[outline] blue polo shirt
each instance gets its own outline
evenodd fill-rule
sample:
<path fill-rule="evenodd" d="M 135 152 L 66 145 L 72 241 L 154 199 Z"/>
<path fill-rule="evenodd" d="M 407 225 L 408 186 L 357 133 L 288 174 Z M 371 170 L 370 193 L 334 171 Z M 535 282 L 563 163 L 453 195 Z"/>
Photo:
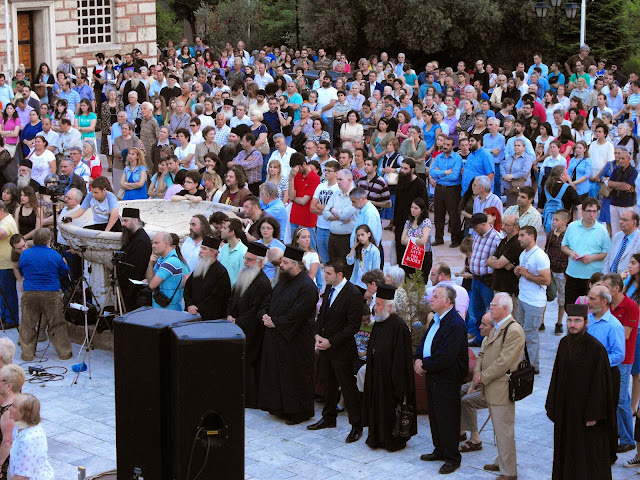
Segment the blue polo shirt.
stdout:
<path fill-rule="evenodd" d="M 505 138 L 502 134 L 498 133 L 493 137 L 490 133 L 486 133 L 483 137 L 483 145 L 485 149 L 491 153 L 491 150 L 498 148 L 500 149 L 500 152 L 496 155 L 491 154 L 493 156 L 494 164 L 502 164 L 504 160 L 505 150 Z"/>
<path fill-rule="evenodd" d="M 589 313 L 589 323 L 587 328 L 587 332 L 599 341 L 606 349 L 611 367 L 615 367 L 622 363 L 625 357 L 625 331 L 620 321 L 613 316 L 608 309 L 600 320 L 596 321 L 593 313 Z"/>
<path fill-rule="evenodd" d="M 611 241 L 607 230 L 605 226 L 596 221 L 592 227 L 588 228 L 584 227 L 582 219 L 569 224 L 565 233 L 562 243 L 563 246 L 567 246 L 580 255 L 590 255 L 608 252 L 611 246 Z M 569 257 L 566 274 L 574 278 L 589 279 L 593 273 L 601 272 L 604 259 L 586 264 L 580 261 L 576 261 Z"/>
<path fill-rule="evenodd" d="M 462 175 L 461 186 L 462 184 L 462 196 L 466 192 L 474 178 L 478 176 L 488 175 L 495 173 L 495 166 L 492 154 L 485 148 L 480 147 L 475 152 L 471 152 L 467 158 Z"/>
<path fill-rule="evenodd" d="M 263 203 L 263 208 L 264 212 L 278 221 L 280 225 L 281 229 L 280 240 L 284 240 L 285 227 L 286 227 L 288 221 L 288 217 L 285 205 L 280 198 L 278 198 L 265 205 Z"/>
<path fill-rule="evenodd" d="M 26 250 L 21 254 L 18 266 L 20 272 L 24 278 L 23 287 L 25 291 L 41 291 L 56 292 L 60 290 L 60 282 L 59 278 L 68 274 L 69 269 L 63 260 L 60 254 L 54 250 L 46 246 L 35 245 Z"/>
<path fill-rule="evenodd" d="M 430 172 L 430 176 L 434 178 L 439 185 L 448 186 L 461 185 L 461 179 L 462 159 L 460 155 L 454 151 L 448 156 L 444 153 L 439 154 L 434 160 Z M 452 173 L 445 175 L 444 172 L 448 170 L 452 170 Z"/>
<path fill-rule="evenodd" d="M 182 282 L 183 276 L 189 272 L 188 266 L 179 259 L 174 248 L 166 257 L 160 257 L 157 261 L 153 269 L 155 274 L 163 280 L 159 287 L 160 291 L 169 298 L 172 298 L 171 303 L 165 308 L 171 310 L 182 311 L 183 289 Z M 151 305 L 155 308 L 163 308 L 158 305 L 154 299 Z"/>

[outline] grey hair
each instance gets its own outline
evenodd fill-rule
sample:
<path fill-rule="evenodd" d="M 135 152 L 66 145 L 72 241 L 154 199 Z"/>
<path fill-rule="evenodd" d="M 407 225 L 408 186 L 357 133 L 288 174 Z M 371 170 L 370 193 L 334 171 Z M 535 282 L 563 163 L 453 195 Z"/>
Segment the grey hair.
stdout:
<path fill-rule="evenodd" d="M 435 288 L 438 289 L 442 289 L 444 292 L 444 296 L 449 299 L 452 305 L 455 303 L 456 296 L 456 292 L 454 288 L 448 285 L 439 285 Z"/>
<path fill-rule="evenodd" d="M 138 97 L 138 93 L 134 90 L 133 90 L 128 93 L 128 98 L 132 96 L 135 96 L 136 100 Z"/>
<path fill-rule="evenodd" d="M 514 142 L 514 146 L 517 143 L 519 143 L 523 145 L 523 147 L 527 148 L 526 147 L 526 145 L 524 141 L 524 140 L 517 138 Z"/>
<path fill-rule="evenodd" d="M 134 133 L 135 129 L 134 125 L 130 122 L 126 122 L 121 126 L 127 126 L 132 133 L 133 131 Z"/>
<path fill-rule="evenodd" d="M 153 111 L 154 107 L 153 106 L 150 102 L 146 101 L 141 104 L 141 107 L 145 107 Z"/>
<path fill-rule="evenodd" d="M 493 301 L 498 303 L 499 306 L 504 306 L 506 307 L 509 314 L 511 314 L 513 310 L 513 302 L 510 295 L 508 293 L 504 292 L 498 292 L 494 297 Z"/>
<path fill-rule="evenodd" d="M 346 177 L 350 179 L 353 179 L 353 174 L 351 170 L 347 169 L 343 169 L 338 172 L 339 173 L 341 173 Z"/>
<path fill-rule="evenodd" d="M 493 117 L 489 117 L 488 119 L 487 117 L 487 125 L 493 124 L 495 123 L 499 125 L 499 120 L 497 118 Z"/>
<path fill-rule="evenodd" d="M 78 203 L 80 203 L 81 202 L 83 198 L 83 194 L 82 193 L 79 189 L 75 188 L 70 188 L 68 192 L 68 195 L 73 195 Z"/>
<path fill-rule="evenodd" d="M 349 196 L 351 199 L 357 199 L 359 200 L 363 198 L 367 199 L 367 191 L 360 187 L 355 188 L 350 191 Z"/>
<path fill-rule="evenodd" d="M 194 111 L 196 115 L 200 115 L 204 113 L 204 106 L 201 104 L 196 104 L 194 107 Z"/>
<path fill-rule="evenodd" d="M 475 181 L 477 185 L 482 187 L 486 190 L 491 192 L 492 186 L 491 181 L 488 176 L 484 175 L 482 175 L 475 178 Z"/>
<path fill-rule="evenodd" d="M 559 114 L 558 115 L 564 116 L 564 109 L 560 108 L 557 109 L 553 111 L 553 115 Z"/>
<path fill-rule="evenodd" d="M 13 341 L 7 337 L 2 337 L 0 340 L 0 360 L 6 365 L 13 363 L 16 347 Z"/>
<path fill-rule="evenodd" d="M 392 306 L 391 313 L 395 313 L 396 311 L 396 304 L 395 300 L 383 300 L 385 311 L 390 304 Z"/>
<path fill-rule="evenodd" d="M 465 93 L 469 91 L 475 91 L 475 88 L 473 86 L 469 85 L 467 85 L 464 90 L 464 94 Z"/>
<path fill-rule="evenodd" d="M 604 287 L 600 289 L 597 289 L 597 293 L 598 297 L 602 300 L 606 300 L 609 306 L 612 302 L 612 298 L 611 294 L 607 288 L 605 287 Z"/>
<path fill-rule="evenodd" d="M 70 153 L 71 152 L 73 151 L 77 151 L 81 153 L 82 153 L 82 148 L 78 146 L 73 146 L 69 148 Z"/>
<path fill-rule="evenodd" d="M 49 173 L 51 174 L 46 175 L 43 182 L 46 186 L 46 183 L 54 181 L 57 182 L 59 182 L 59 178 L 57 174 L 53 173 Z"/>
<path fill-rule="evenodd" d="M 275 143 L 275 140 L 280 138 L 281 139 L 285 140 L 285 136 L 281 133 L 274 134 L 272 138 Z"/>
<path fill-rule="evenodd" d="M 266 197 L 271 198 L 276 198 L 279 196 L 277 187 L 274 183 L 270 182 L 266 182 L 259 186 L 260 193 L 264 194 Z"/>
<path fill-rule="evenodd" d="M 397 265 L 385 265 L 384 270 L 384 275 L 388 276 L 392 279 L 392 284 L 397 288 L 401 287 L 405 281 L 405 273 L 403 269 Z"/>

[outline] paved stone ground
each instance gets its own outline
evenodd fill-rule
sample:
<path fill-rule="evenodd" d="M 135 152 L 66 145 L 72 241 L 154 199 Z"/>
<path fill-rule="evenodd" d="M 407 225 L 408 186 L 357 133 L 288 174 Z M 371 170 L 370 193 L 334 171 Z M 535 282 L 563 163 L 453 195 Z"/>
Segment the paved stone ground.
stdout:
<path fill-rule="evenodd" d="M 411 478 L 434 478 L 441 463 L 420 462 L 419 456 L 433 450 L 427 415 L 419 416 L 418 435 L 412 438 L 405 450 L 393 453 L 370 449 L 364 444 L 365 437 L 356 443 L 348 445 L 343 442 L 350 428 L 345 414 L 339 416 L 337 428 L 310 432 L 303 425 L 289 426 L 262 411 L 246 410 L 246 479 L 274 480 L 294 478 L 300 480 L 340 479 L 395 480 Z M 44 367 L 63 366 L 69 369 L 63 381 L 40 385 L 27 383 L 24 390 L 37 396 L 42 402 L 43 424 L 48 436 L 50 460 L 56 471 L 56 479 L 69 480 L 77 478 L 77 465 L 86 466 L 88 476 L 116 468 L 113 363 L 112 352 L 94 350 L 91 355 L 92 379 L 84 371 L 77 385 L 71 385 L 74 375 L 70 370 L 72 365 L 78 362 L 79 345 L 74 345 L 75 358 L 62 362 L 58 360 L 52 347 L 47 350 L 49 360 L 41 362 Z M 553 451 L 553 424 L 545 417 L 544 404 L 559 338 L 552 333 L 557 310 L 555 302 L 549 305 L 546 321 L 547 331 L 541 333 L 541 374 L 537 376 L 533 394 L 516 405 L 516 439 L 520 480 L 550 480 Z M 498 475 L 482 470 L 482 466 L 493 461 L 497 454 L 491 422 L 482 431 L 483 451 L 464 454 L 461 468 L 447 478 L 458 479 L 493 479 Z M 447 261 L 455 272 L 462 268 L 462 256 L 446 244 L 435 248 L 434 261 Z M 613 478 L 620 480 L 635 477 L 636 470 L 621 467 L 635 452 L 629 452 L 622 455 L 613 468 Z M 479 426 L 488 418 L 486 411 L 479 414 Z M 17 341 L 17 331 L 11 330 L 6 333 L 12 340 Z M 391 237 L 385 232 L 387 256 Z M 316 420 L 320 418 L 322 404 L 316 407 Z M 538 243 L 544 245 L 544 237 Z M 19 359 L 19 348 L 15 358 Z"/>

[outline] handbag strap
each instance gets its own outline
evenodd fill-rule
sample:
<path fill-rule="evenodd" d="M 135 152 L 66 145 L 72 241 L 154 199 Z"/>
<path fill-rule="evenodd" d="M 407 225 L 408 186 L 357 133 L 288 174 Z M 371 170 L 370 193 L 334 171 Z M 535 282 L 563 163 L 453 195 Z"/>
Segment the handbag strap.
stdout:
<path fill-rule="evenodd" d="M 602 174 L 607 167 L 609 163 L 610 162 L 605 162 L 605 164 L 601 170 L 598 174 L 596 178 L 599 179 Z"/>
<path fill-rule="evenodd" d="M 511 324 L 515 323 L 515 320 L 514 320 L 508 324 L 505 328 L 503 332 L 503 345 L 506 338 L 506 335 L 509 328 Z M 525 356 L 526 360 L 530 363 L 530 361 L 526 344 L 526 340 L 525 343 Z M 506 373 L 506 375 L 510 375 L 511 374 L 511 370 L 509 369 Z"/>

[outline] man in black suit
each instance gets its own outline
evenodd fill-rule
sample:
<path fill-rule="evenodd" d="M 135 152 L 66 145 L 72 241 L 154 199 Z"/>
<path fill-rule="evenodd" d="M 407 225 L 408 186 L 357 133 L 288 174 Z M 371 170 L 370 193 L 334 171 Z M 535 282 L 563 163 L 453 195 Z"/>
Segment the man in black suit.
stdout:
<path fill-rule="evenodd" d="M 349 444 L 360 439 L 362 435 L 361 408 L 361 398 L 356 386 L 356 380 L 353 374 L 353 364 L 358 355 L 354 335 L 358 332 L 362 317 L 363 297 L 359 289 L 345 278 L 346 264 L 342 260 L 334 259 L 326 263 L 324 276 L 328 287 L 325 291 L 316 324 L 315 346 L 319 350 L 318 363 L 318 373 L 324 388 L 325 402 L 321 420 L 307 427 L 308 430 L 317 430 L 336 427 L 337 405 L 339 398 L 339 386 L 345 399 L 346 408 L 352 429 L 345 441 Z"/>
<path fill-rule="evenodd" d="M 464 321 L 454 308 L 456 293 L 452 286 L 437 286 L 429 302 L 434 316 L 425 335 L 415 354 L 414 370 L 419 375 L 427 375 L 426 380 L 429 417 L 434 449 L 432 453 L 421 455 L 421 460 L 428 461 L 445 460 L 444 464 L 438 472 L 444 474 L 452 473 L 460 467 L 461 455 L 458 449 L 460 426 L 461 398 L 459 391 L 468 372 L 468 353 L 466 329 Z"/>

